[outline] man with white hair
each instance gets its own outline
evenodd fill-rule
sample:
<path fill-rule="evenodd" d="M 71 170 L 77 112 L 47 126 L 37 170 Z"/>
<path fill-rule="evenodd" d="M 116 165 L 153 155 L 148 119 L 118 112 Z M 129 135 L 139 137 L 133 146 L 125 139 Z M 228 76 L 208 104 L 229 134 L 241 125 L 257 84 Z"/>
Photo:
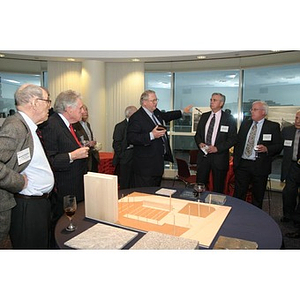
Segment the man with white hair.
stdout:
<path fill-rule="evenodd" d="M 266 119 L 268 112 L 268 105 L 263 101 L 256 101 L 252 103 L 251 114 L 251 119 L 243 121 L 238 133 L 238 141 L 234 148 L 234 158 L 235 186 L 234 197 L 245 200 L 249 185 L 252 184 L 252 204 L 262 209 L 263 200 L 268 178 L 268 176 L 271 172 L 272 161 L 276 155 L 280 153 L 282 149 L 282 141 L 279 123 L 270 121 Z"/>

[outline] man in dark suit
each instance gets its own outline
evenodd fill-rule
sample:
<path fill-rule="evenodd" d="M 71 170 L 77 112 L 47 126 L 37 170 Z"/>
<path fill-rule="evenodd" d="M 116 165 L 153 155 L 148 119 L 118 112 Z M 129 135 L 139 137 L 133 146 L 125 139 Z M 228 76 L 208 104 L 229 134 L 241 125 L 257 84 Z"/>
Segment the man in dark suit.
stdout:
<path fill-rule="evenodd" d="M 95 149 L 96 141 L 94 141 L 93 133 L 90 124 L 87 120 L 89 115 L 88 114 L 88 109 L 86 105 L 83 105 L 82 120 L 78 122 L 73 124 L 74 130 L 81 143 L 90 148 L 89 152 L 88 161 L 88 171 L 94 172 L 98 172 L 98 166 L 100 161 L 99 157 L 99 153 L 97 149 Z"/>
<path fill-rule="evenodd" d="M 223 193 L 226 175 L 229 168 L 229 149 L 237 142 L 237 131 L 235 122 L 232 116 L 222 110 L 225 103 L 225 96 L 220 93 L 213 93 L 210 100 L 210 104 L 211 112 L 203 113 L 199 121 L 195 137 L 195 141 L 198 147 L 201 151 L 198 152 L 197 163 L 197 182 L 207 185 L 209 179 L 210 171 L 212 171 L 213 181 L 213 191 Z"/>
<path fill-rule="evenodd" d="M 54 172 L 57 199 L 53 198 L 52 208 L 53 218 L 53 227 L 59 218 L 64 213 L 63 206 L 63 197 L 67 195 L 76 195 L 77 202 L 84 201 L 84 190 L 83 177 L 87 170 L 87 160 L 89 147 L 82 147 L 73 129 L 72 125 L 82 119 L 83 104 L 80 94 L 72 90 L 68 90 L 60 93 L 57 97 L 54 106 L 54 114 L 51 115 L 47 123 L 42 129 L 42 133 L 46 150 Z"/>
<path fill-rule="evenodd" d="M 249 185 L 252 184 L 252 195 L 253 197 L 252 204 L 262 209 L 262 205 L 268 177 L 271 172 L 272 161 L 276 155 L 280 153 L 283 147 L 282 142 L 280 127 L 278 123 L 267 120 L 266 117 L 268 113 L 268 105 L 262 101 L 256 101 L 252 103 L 251 114 L 252 119 L 243 121 L 238 133 L 238 141 L 234 149 L 234 158 L 235 186 L 234 197 L 245 200 Z"/>
<path fill-rule="evenodd" d="M 164 169 L 164 160 L 173 162 L 173 157 L 172 155 L 168 137 L 164 125 L 172 120 L 181 118 L 183 114 L 180 110 L 178 110 L 162 113 L 157 107 L 158 100 L 155 91 L 151 90 L 148 90 L 141 94 L 140 101 L 141 107 L 130 117 L 127 132 L 128 143 L 134 145 L 133 154 L 133 166 L 135 187 L 160 186 Z M 189 106 L 184 109 L 184 113 L 188 113 L 192 106 Z"/>
<path fill-rule="evenodd" d="M 281 181 L 284 182 L 285 180 L 285 186 L 282 192 L 283 206 L 283 217 L 281 221 L 285 222 L 293 219 L 294 215 L 299 215 L 300 208 L 299 203 L 297 209 L 297 203 L 298 189 L 300 186 L 300 152 L 299 154 L 300 145 L 299 141 L 300 135 L 300 110 L 297 110 L 295 117 L 295 124 L 291 126 L 284 127 L 282 130 L 283 146 L 284 144 L 283 153 L 283 157 L 281 169 Z M 298 223 L 300 223 L 300 219 L 298 216 L 298 220 L 294 220 Z M 296 207 L 298 212 L 296 214 Z"/>
<path fill-rule="evenodd" d="M 128 123 L 130 116 L 138 110 L 135 106 L 128 106 L 125 110 L 125 119 L 121 122 L 115 125 L 113 136 L 113 144 L 112 144 L 114 151 L 113 164 L 115 167 L 115 173 L 118 177 L 119 181 L 120 189 L 130 188 L 134 186 L 133 181 L 133 172 L 132 168 L 133 154 L 133 145 L 129 145 L 127 141 L 127 131 Z"/>

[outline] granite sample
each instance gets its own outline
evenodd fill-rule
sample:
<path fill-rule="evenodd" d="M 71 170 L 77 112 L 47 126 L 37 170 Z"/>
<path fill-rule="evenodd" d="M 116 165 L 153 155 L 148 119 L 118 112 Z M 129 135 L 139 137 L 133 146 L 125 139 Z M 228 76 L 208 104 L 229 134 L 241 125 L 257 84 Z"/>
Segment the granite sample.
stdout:
<path fill-rule="evenodd" d="M 108 225 L 97 223 L 97 224 L 64 243 L 67 246 L 76 249 L 105 249 L 109 250 L 120 249 L 122 248 L 134 238 L 138 235 L 138 233 L 124 229 L 115 227 Z"/>
<path fill-rule="evenodd" d="M 151 232 L 151 231 L 147 233 L 136 243 L 129 249 L 137 250 L 141 250 L 145 249 L 152 250 L 191 250 L 198 249 L 199 245 L 199 241 L 184 238 L 176 236 L 165 234 L 157 232 Z"/>

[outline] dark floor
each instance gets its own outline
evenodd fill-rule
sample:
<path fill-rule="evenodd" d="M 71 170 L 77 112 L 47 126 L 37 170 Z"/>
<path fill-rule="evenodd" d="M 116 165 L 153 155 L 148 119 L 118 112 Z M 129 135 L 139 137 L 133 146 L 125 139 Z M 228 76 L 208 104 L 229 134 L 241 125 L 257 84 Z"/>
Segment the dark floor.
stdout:
<path fill-rule="evenodd" d="M 282 217 L 282 201 L 281 192 L 271 191 L 270 212 L 269 209 L 269 201 L 265 198 L 263 205 L 263 210 L 267 213 L 276 221 L 280 228 L 282 232 L 284 247 L 286 249 L 300 249 L 300 238 L 297 239 L 293 238 L 289 238 L 284 235 L 288 232 L 293 232 L 297 230 L 294 226 L 292 222 L 284 223 L 280 222 L 280 218 Z M 162 185 L 164 187 L 173 187 L 173 180 L 163 180 Z M 11 249 L 11 244 L 9 238 L 4 244 L 3 248 L 7 249 Z M 183 188 L 184 184 L 180 181 L 176 181 L 174 187 Z"/>

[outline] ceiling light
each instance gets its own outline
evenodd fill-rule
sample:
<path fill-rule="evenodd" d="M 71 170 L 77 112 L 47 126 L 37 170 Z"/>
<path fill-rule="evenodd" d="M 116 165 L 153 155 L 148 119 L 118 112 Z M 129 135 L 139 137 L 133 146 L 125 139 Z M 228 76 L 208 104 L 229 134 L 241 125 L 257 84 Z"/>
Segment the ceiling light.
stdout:
<path fill-rule="evenodd" d="M 0 54 L 1 59 L 2 57 L 6 57 L 5 56 L 4 54 Z"/>
<path fill-rule="evenodd" d="M 141 60 L 139 59 L 135 58 L 130 60 L 133 62 L 139 62 Z"/>
<path fill-rule="evenodd" d="M 76 60 L 73 58 L 68 58 L 67 61 L 72 61 L 72 62 Z"/>
<path fill-rule="evenodd" d="M 202 56 L 197 56 L 197 59 L 206 59 L 206 56 L 200 55 Z"/>

